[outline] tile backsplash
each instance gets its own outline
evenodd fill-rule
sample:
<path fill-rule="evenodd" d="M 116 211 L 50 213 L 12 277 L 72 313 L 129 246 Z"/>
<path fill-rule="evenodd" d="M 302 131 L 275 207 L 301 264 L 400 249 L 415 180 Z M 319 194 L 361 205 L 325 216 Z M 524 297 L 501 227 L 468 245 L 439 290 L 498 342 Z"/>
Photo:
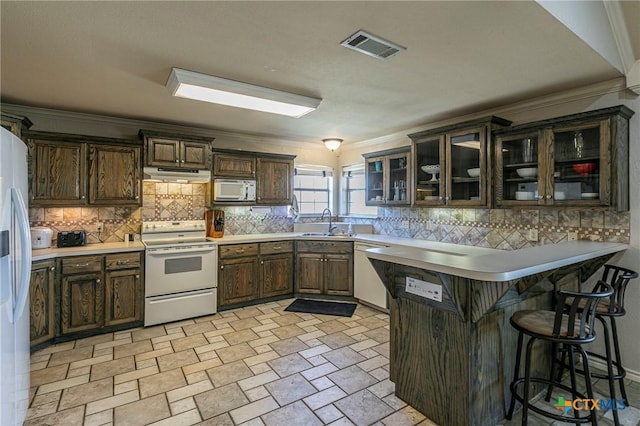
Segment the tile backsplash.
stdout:
<path fill-rule="evenodd" d="M 204 218 L 205 204 L 206 184 L 188 184 L 166 183 L 143 181 L 143 202 L 142 207 L 75 207 L 53 208 L 29 208 L 30 226 L 45 226 L 53 229 L 53 239 L 57 239 L 57 233 L 61 231 L 78 230 L 85 230 L 87 234 L 87 243 L 114 242 L 124 241 L 124 234 L 140 234 L 142 221 L 159 220 L 173 220 L 180 219 L 187 220 L 200 219 Z M 97 227 L 98 223 L 103 223 L 102 232 L 98 233 Z"/>
<path fill-rule="evenodd" d="M 63 208 L 29 208 L 30 226 L 44 226 L 53 229 L 53 246 L 58 232 L 74 230 L 85 230 L 87 235 L 87 244 L 124 241 L 124 234 L 139 234 L 141 229 L 141 209 L 126 207 L 67 207 Z M 103 223 L 103 229 L 99 233 L 97 228 L 99 223 Z"/>
<path fill-rule="evenodd" d="M 378 208 L 378 217 L 365 223 L 373 223 L 374 233 L 398 237 L 411 238 L 509 250 L 539 245 L 552 244 L 567 241 L 568 232 L 576 232 L 579 240 L 630 243 L 630 212 L 622 212 L 587 210 L 549 209 L 466 209 Z M 531 233 L 537 234 L 537 241 L 529 241 L 528 236 L 536 237 Z M 363 219 L 351 220 L 358 224 Z"/>
<path fill-rule="evenodd" d="M 342 223 L 371 224 L 376 234 L 510 250 L 539 245 L 560 243 L 567 240 L 567 233 L 574 232 L 582 240 L 630 243 L 630 212 L 564 209 L 506 209 L 406 208 L 379 208 L 376 218 L 341 218 Z M 125 233 L 140 234 L 142 221 L 157 220 L 184 220 L 203 219 L 205 208 L 207 184 L 182 184 L 145 181 L 143 185 L 143 203 L 141 208 L 120 207 L 30 208 L 31 226 L 46 226 L 53 229 L 55 239 L 58 231 L 81 229 L 87 231 L 87 243 L 123 241 Z M 288 216 L 288 206 L 270 207 L 221 207 L 225 212 L 225 235 L 293 232 L 293 218 Z M 300 222 L 316 222 L 319 218 L 301 218 Z M 97 223 L 103 223 L 103 232 L 97 233 Z M 536 235 L 538 241 L 530 241 Z"/>
<path fill-rule="evenodd" d="M 630 243 L 630 212 L 558 209 L 497 209 L 401 208 L 378 208 L 378 216 L 374 218 L 340 218 L 341 222 L 373 225 L 374 233 L 396 237 L 411 238 L 509 250 L 539 245 L 552 244 L 567 241 L 567 233 L 576 232 L 579 240 Z M 293 232 L 293 220 L 287 216 L 286 207 L 272 208 L 270 212 L 262 214 L 250 211 L 248 207 L 229 207 L 225 209 L 225 235 L 248 234 L 278 232 Z M 316 222 L 319 218 L 301 218 L 300 222 Z M 537 241 L 529 241 L 528 237 L 534 237 L 537 233 Z"/>

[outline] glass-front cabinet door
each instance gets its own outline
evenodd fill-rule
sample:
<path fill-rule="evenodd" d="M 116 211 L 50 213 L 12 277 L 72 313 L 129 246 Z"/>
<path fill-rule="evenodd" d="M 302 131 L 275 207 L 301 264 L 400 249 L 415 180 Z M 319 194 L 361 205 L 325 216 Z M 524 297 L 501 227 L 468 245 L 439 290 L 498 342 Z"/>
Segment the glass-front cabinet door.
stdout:
<path fill-rule="evenodd" d="M 378 157 L 368 158 L 365 160 L 366 200 L 366 205 L 383 205 L 386 197 L 385 191 L 384 172 L 385 164 L 384 157 Z"/>
<path fill-rule="evenodd" d="M 411 201 L 410 179 L 411 175 L 410 151 L 408 147 L 400 149 L 395 149 L 373 153 L 363 154 L 365 158 L 365 179 L 366 195 L 365 204 L 369 206 L 396 205 L 409 205 Z"/>
<path fill-rule="evenodd" d="M 453 205 L 476 205 L 486 203 L 487 196 L 486 191 L 486 154 L 485 127 L 451 133 L 446 136 L 447 164 L 447 186 L 449 190 L 446 199 L 447 203 Z"/>
<path fill-rule="evenodd" d="M 544 146 L 540 146 L 541 139 L 537 131 L 534 132 L 504 136 L 496 138 L 496 188 L 496 200 L 498 205 L 525 204 L 544 204 L 544 198 L 540 189 L 543 186 L 545 172 L 543 168 L 539 166 L 540 152 L 544 153 Z M 546 162 L 542 161 L 543 167 Z"/>
<path fill-rule="evenodd" d="M 424 139 L 413 144 L 413 153 L 414 163 L 416 168 L 415 173 L 416 179 L 414 204 L 419 205 L 433 205 L 444 204 L 445 183 L 447 181 L 444 177 L 446 173 L 444 157 L 445 152 L 444 145 L 444 135 L 436 135 Z"/>
<path fill-rule="evenodd" d="M 390 155 L 386 157 L 388 172 L 388 179 L 386 183 L 387 187 L 386 194 L 386 204 L 410 204 L 410 195 L 408 192 L 409 172 L 408 174 L 409 166 L 409 152 L 399 153 L 401 154 Z"/>
<path fill-rule="evenodd" d="M 550 131 L 550 142 L 553 153 L 553 168 L 552 173 L 553 179 L 544 195 L 547 200 L 554 200 L 555 204 L 600 204 L 603 194 L 608 191 L 605 185 L 609 182 L 600 178 L 608 174 L 607 168 L 609 163 L 608 150 L 601 146 L 601 141 L 607 139 L 600 136 L 602 129 L 607 123 L 596 122 L 588 125 L 554 128 Z"/>

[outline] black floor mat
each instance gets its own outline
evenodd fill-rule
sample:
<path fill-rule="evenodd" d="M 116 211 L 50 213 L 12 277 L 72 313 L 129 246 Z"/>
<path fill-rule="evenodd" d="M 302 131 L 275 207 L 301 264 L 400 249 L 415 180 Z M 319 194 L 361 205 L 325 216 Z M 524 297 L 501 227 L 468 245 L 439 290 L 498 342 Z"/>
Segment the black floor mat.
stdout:
<path fill-rule="evenodd" d="M 297 299 L 285 309 L 285 311 L 310 313 L 315 314 L 334 315 L 338 316 L 351 317 L 356 309 L 356 304 L 352 303 L 332 302 L 316 300 L 301 299 Z"/>

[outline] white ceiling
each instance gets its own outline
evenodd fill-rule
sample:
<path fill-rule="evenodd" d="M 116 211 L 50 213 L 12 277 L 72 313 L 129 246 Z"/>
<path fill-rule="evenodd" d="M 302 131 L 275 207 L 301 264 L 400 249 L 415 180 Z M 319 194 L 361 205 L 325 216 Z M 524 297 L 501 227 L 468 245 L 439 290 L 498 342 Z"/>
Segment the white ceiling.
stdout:
<path fill-rule="evenodd" d="M 473 2 L 332 2 L 328 1 L 276 2 L 15 2 L 1 1 L 1 102 L 34 106 L 312 141 L 328 137 L 342 137 L 346 143 L 383 135 L 425 123 L 620 77 L 621 73 L 537 3 L 529 1 Z M 231 108 L 171 97 L 164 85 L 173 66 L 324 99 L 318 110 L 299 119 Z M 408 48 L 388 61 L 371 58 L 340 46 L 340 42 L 360 28 Z M 640 1 L 622 2 L 631 40 L 639 39 Z M 632 45 L 636 58 L 640 58 L 640 43 Z"/>

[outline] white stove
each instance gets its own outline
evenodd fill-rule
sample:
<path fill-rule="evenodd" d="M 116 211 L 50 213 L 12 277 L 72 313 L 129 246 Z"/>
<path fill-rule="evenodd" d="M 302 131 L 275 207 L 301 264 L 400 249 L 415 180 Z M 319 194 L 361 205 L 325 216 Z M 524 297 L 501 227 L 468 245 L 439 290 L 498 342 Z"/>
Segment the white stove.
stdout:
<path fill-rule="evenodd" d="M 188 221 L 162 221 L 144 222 L 142 228 L 142 241 L 145 245 L 145 312 L 144 325 L 146 326 L 217 313 L 217 243 L 206 239 L 206 226 L 204 220 L 190 220 Z"/>
<path fill-rule="evenodd" d="M 204 220 L 186 220 L 182 221 L 160 221 L 144 222 L 142 226 L 142 241 L 146 247 L 172 247 L 181 246 L 185 244 L 194 245 L 216 245 L 216 243 L 207 239 L 206 234 L 206 225 Z"/>

